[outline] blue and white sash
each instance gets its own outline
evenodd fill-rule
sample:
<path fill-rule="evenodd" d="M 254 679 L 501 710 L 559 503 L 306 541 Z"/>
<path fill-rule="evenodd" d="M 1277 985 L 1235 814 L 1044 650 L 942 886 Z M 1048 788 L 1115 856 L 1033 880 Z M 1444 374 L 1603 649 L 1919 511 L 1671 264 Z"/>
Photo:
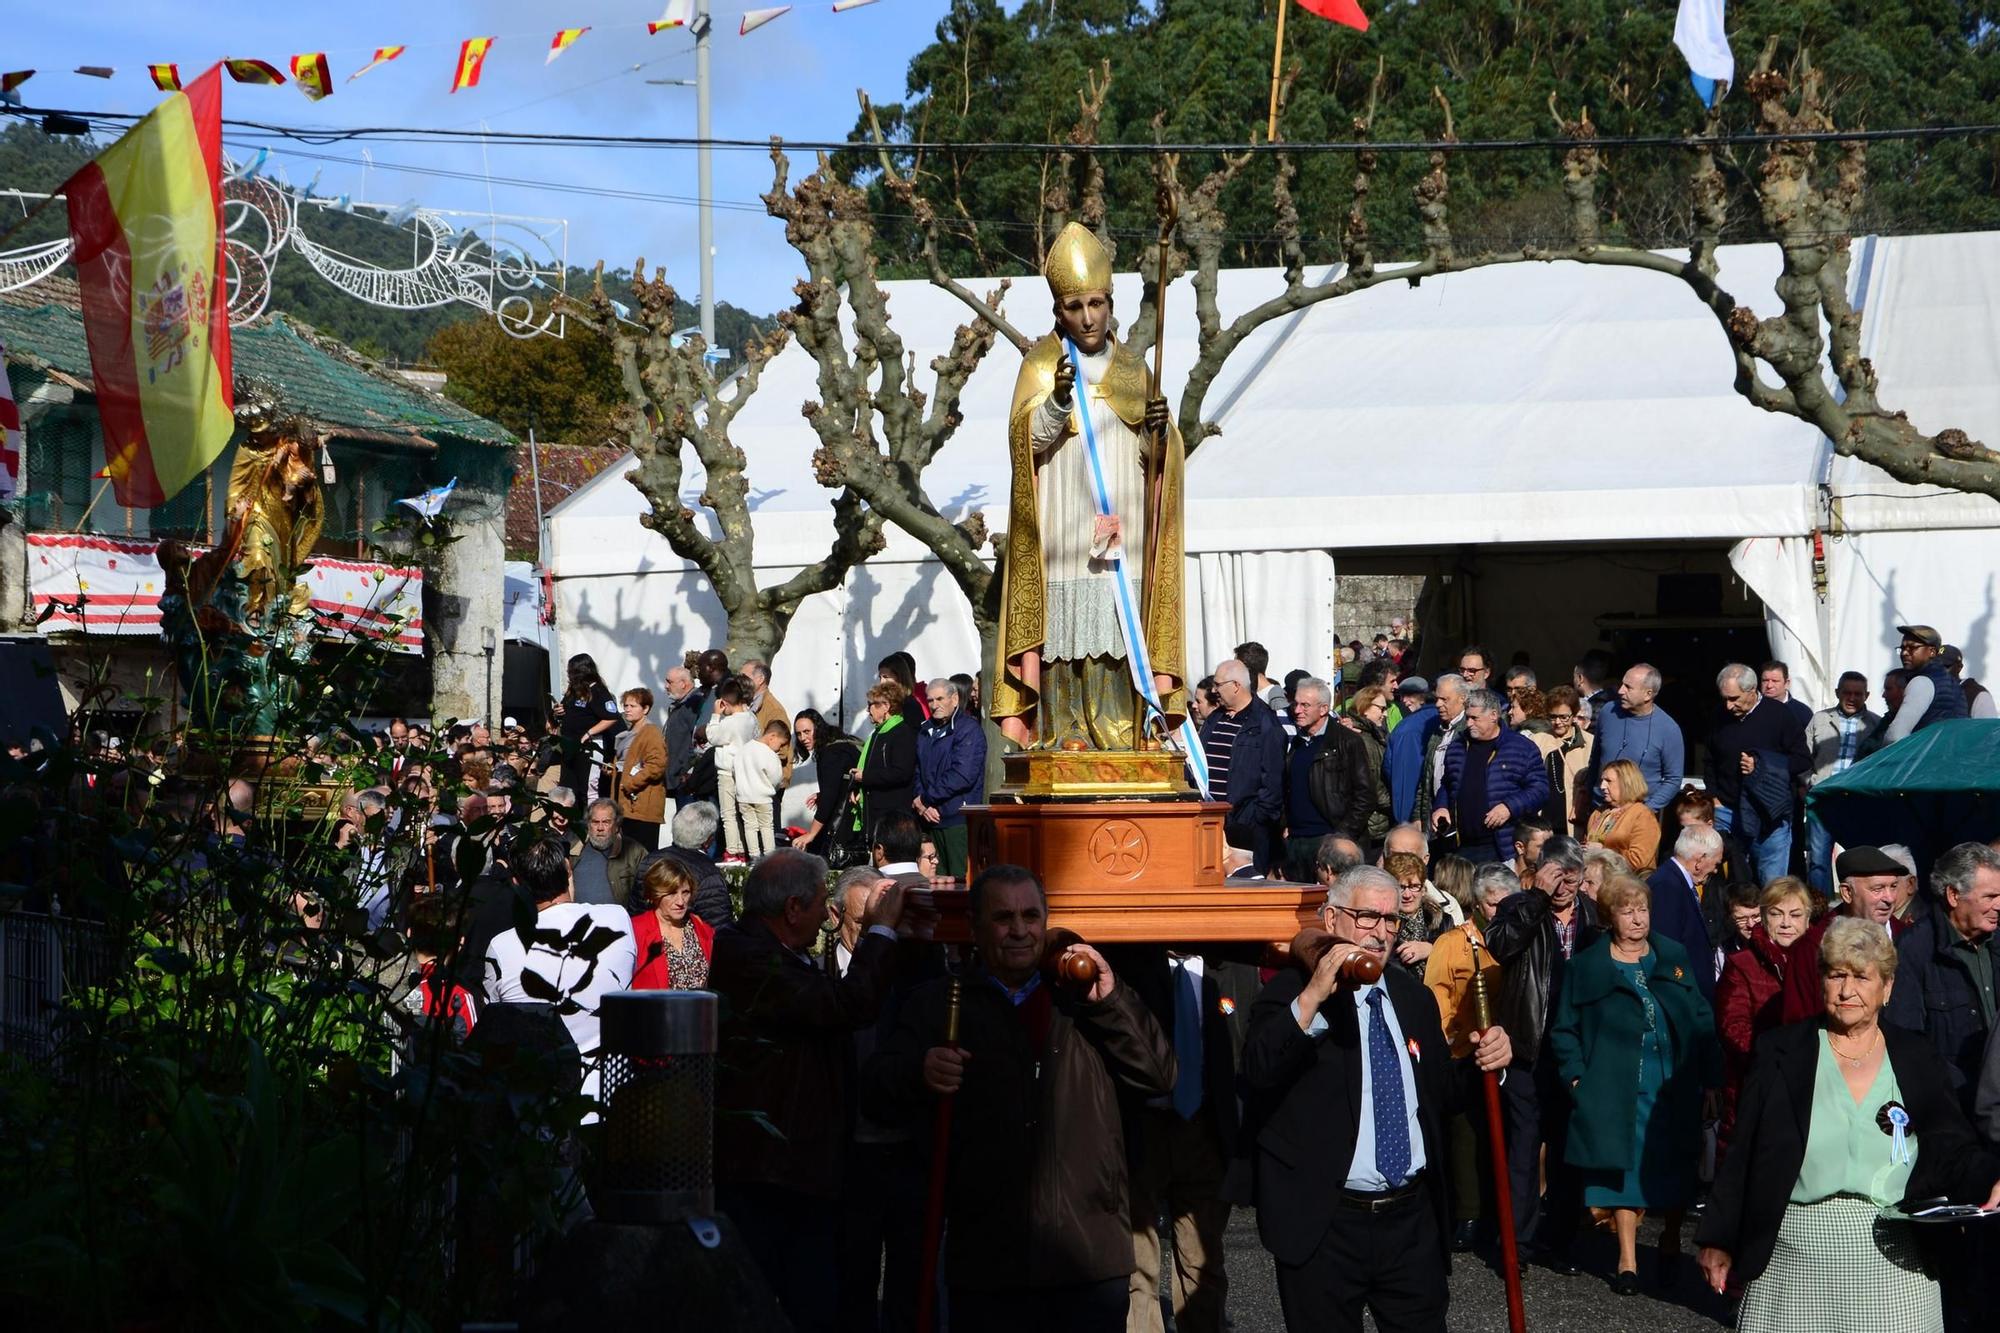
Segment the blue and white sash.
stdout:
<path fill-rule="evenodd" d="M 1113 565 L 1114 602 L 1117 618 L 1127 649 L 1127 661 L 1134 686 L 1149 711 L 1148 716 L 1167 717 L 1156 687 L 1144 630 L 1124 561 L 1125 544 L 1122 537 L 1108 553 Z M 1089 380 L 1075 344 L 1065 337 L 1064 346 L 1075 372 L 1075 411 L 1081 422 L 1096 515 L 1114 517 L 1087 393 Z M 1188 769 L 1204 799 L 1210 799 L 1209 767 L 1196 727 L 1184 717 L 1178 733 L 1184 749 Z M 1141 719 L 1140 734 L 1144 734 L 1145 719 Z"/>

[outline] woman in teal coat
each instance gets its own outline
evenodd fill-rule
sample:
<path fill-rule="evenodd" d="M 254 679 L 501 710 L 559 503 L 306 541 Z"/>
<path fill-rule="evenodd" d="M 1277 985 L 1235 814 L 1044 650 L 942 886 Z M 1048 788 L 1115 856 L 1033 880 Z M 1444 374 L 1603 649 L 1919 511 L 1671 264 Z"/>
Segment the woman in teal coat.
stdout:
<path fill-rule="evenodd" d="M 1686 953 L 1675 940 L 1650 934 L 1650 895 L 1643 882 L 1619 875 L 1603 885 L 1597 906 L 1607 931 L 1572 959 L 1564 974 L 1549 1038 L 1561 1078 L 1571 1087 L 1574 1104 L 1565 1159 L 1585 1173 L 1585 1202 L 1618 1236 L 1618 1268 L 1610 1285 L 1622 1296 L 1638 1292 L 1636 1241 L 1639 1220 L 1649 1208 L 1665 1214 L 1659 1273 L 1662 1287 L 1674 1282 L 1683 1213 L 1694 1195 L 1706 1090 L 1721 1082 L 1721 1054 L 1710 1007 L 1699 991 Z"/>

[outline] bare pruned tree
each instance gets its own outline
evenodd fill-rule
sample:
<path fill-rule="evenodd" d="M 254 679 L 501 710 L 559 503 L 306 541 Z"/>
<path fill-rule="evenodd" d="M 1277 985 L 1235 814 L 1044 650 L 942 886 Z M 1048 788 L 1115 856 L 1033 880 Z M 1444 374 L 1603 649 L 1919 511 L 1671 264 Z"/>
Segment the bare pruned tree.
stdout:
<path fill-rule="evenodd" d="M 632 478 L 653 505 L 647 522 L 710 578 L 729 615 L 732 657 L 773 652 L 802 598 L 831 588 L 882 545 L 882 523 L 893 523 L 938 556 L 970 603 L 983 636 L 995 629 L 997 589 L 983 514 L 948 519 L 924 492 L 923 474 L 961 425 L 960 396 L 982 360 L 1002 338 L 1024 354 L 1033 342 L 1004 316 L 1005 279 L 981 296 L 943 266 L 939 217 L 914 176 L 899 173 L 878 125 L 873 133 L 887 193 L 914 218 L 929 279 L 971 312 L 920 385 L 917 360 L 894 329 L 873 255 L 874 229 L 864 193 L 840 181 L 824 160 L 794 187 L 780 142 L 772 141 L 773 185 L 763 200 L 806 265 L 778 335 L 754 347 L 726 397 L 703 360 L 700 341 L 672 345 L 675 297 L 660 277 L 636 279 L 637 326 L 619 325 L 599 290 L 590 307 L 615 336 L 629 400 L 625 426 L 640 463 Z M 1717 257 L 1730 207 L 1716 115 L 1689 142 L 1684 196 L 1647 202 L 1647 208 L 1692 217 L 1693 242 L 1686 258 L 1607 240 L 1600 186 L 1606 163 L 1587 110 L 1569 118 L 1550 103 L 1564 137 L 1558 241 L 1516 239 L 1547 224 L 1498 229 L 1507 240 L 1462 249 L 1452 221 L 1453 114 L 1449 99 L 1433 89 L 1439 131 L 1409 200 L 1421 226 L 1420 252 L 1379 264 L 1368 224 L 1379 154 L 1368 146 L 1383 72 L 1352 128 L 1358 145 L 1339 263 L 1327 279 L 1310 283 L 1291 154 L 1272 146 L 1271 220 L 1286 280 L 1279 293 L 1225 321 L 1218 296 L 1230 230 L 1222 195 L 1260 154 L 1226 155 L 1196 183 L 1183 183 L 1178 159 L 1164 151 L 1153 161 L 1167 233 L 1166 280 L 1192 275 L 1198 353 L 1180 389 L 1174 415 L 1190 451 L 1219 429 L 1200 412 L 1228 359 L 1265 323 L 1379 285 L 1512 263 L 1560 261 L 1642 269 L 1678 279 L 1715 315 L 1736 356 L 1735 389 L 1756 406 L 1813 423 L 1841 451 L 1903 480 L 2000 497 L 2000 456 L 1954 428 L 1927 434 L 1878 401 L 1876 371 L 1859 352 L 1861 317 L 1846 296 L 1850 242 L 1866 179 L 1864 143 L 1783 137 L 1834 131 L 1822 79 L 1802 55 L 1788 72 L 1773 67 L 1774 43 L 1744 83 L 1763 133 L 1779 137 L 1762 149 L 1752 186 L 1764 227 L 1782 251 L 1778 314 L 1762 318 L 1721 286 Z M 816 360 L 819 397 L 801 408 L 819 443 L 813 458 L 818 481 L 834 491 L 838 534 L 825 558 L 775 587 L 756 586 L 744 455 L 728 441 L 729 425 L 788 336 Z M 1092 74 L 1064 152 L 1044 167 L 1044 239 L 1075 217 L 1116 250 L 1106 224 L 1105 175 L 1093 150 L 1112 81 L 1108 64 Z M 1145 345 L 1157 327 L 1162 266 L 1156 240 L 1135 257 L 1143 300 L 1124 336 Z M 709 536 L 680 497 L 683 450 L 691 448 L 708 473 L 700 504 L 712 510 L 720 536 Z"/>
<path fill-rule="evenodd" d="M 616 417 L 639 464 L 627 477 L 650 504 L 640 523 L 664 536 L 675 553 L 694 564 L 708 579 L 728 618 L 726 650 L 732 663 L 774 655 L 804 598 L 839 586 L 851 568 L 882 548 L 881 520 L 852 489 L 843 489 L 834 501 L 835 535 L 826 555 L 779 583 L 759 587 L 755 563 L 755 540 L 745 454 L 730 439 L 731 424 L 758 388 L 764 367 L 782 350 L 789 334 L 783 329 L 745 348 L 743 369 L 719 383 L 699 335 L 675 341 L 679 301 L 661 269 L 648 279 L 643 258 L 634 267 L 631 317 L 619 318 L 603 288 L 601 264 L 585 313 L 611 337 L 627 400 Z M 713 533 L 683 497 L 686 451 L 702 465 L 705 487 L 695 502 L 713 515 Z"/>
<path fill-rule="evenodd" d="M 1176 405 L 1177 424 L 1190 451 L 1219 428 L 1200 417 L 1205 398 L 1229 359 L 1261 326 L 1317 304 L 1382 285 L 1510 263 L 1562 261 L 1643 269 L 1680 279 L 1720 322 L 1737 359 L 1736 389 L 1753 405 L 1811 422 L 1843 453 L 1865 460 L 1902 482 L 1939 485 L 2000 498 L 2000 454 L 1950 427 L 1929 435 L 1878 400 L 1875 368 L 1859 354 L 1861 317 L 1847 297 L 1849 253 L 1865 180 L 1865 143 L 1782 138 L 1765 149 L 1752 184 L 1764 225 L 1782 251 L 1782 271 L 1774 287 L 1783 312 L 1763 318 L 1720 285 L 1717 255 L 1727 222 L 1729 194 L 1715 141 L 1722 129 L 1718 114 L 1691 141 L 1683 204 L 1694 221 L 1694 241 L 1687 258 L 1604 242 L 1598 191 L 1605 164 L 1587 111 L 1556 119 L 1565 138 L 1579 141 L 1561 159 L 1565 239 L 1460 249 L 1451 215 L 1452 107 L 1441 91 L 1432 90 L 1442 127 L 1411 199 L 1421 222 L 1422 252 L 1406 262 L 1378 265 L 1367 219 L 1378 154 L 1364 146 L 1358 151 L 1340 264 L 1326 280 L 1308 283 L 1299 214 L 1291 191 L 1296 166 L 1282 147 L 1273 152 L 1272 217 L 1287 281 L 1282 292 L 1224 322 L 1216 299 L 1230 221 L 1219 206 L 1223 189 L 1247 167 L 1251 154 L 1228 155 L 1192 189 L 1182 189 L 1176 163 L 1163 154 L 1157 166 L 1178 207 L 1169 273 L 1192 272 L 1199 348 Z M 1803 54 L 1788 73 L 1773 67 L 1774 42 L 1744 84 L 1764 135 L 1823 134 L 1835 129 L 1822 79 Z M 1101 230 L 1103 173 L 1090 161 L 1096 118 L 1104 103 L 1108 69 L 1081 100 L 1083 113 L 1044 206 L 1067 209 L 1073 188 L 1082 190 L 1076 216 Z M 939 267 L 934 243 L 937 223 L 909 181 L 898 179 L 885 150 L 881 158 L 892 195 L 910 206 L 925 240 L 932 281 L 957 295 L 983 320 L 995 314 Z M 1156 255 L 1150 248 L 1139 260 L 1145 299 L 1128 336 L 1147 341 L 1157 312 Z M 1374 96 L 1351 125 L 1357 142 L 1367 144 L 1376 110 Z"/>
<path fill-rule="evenodd" d="M 948 350 L 929 361 L 931 389 L 920 386 L 916 361 L 894 329 L 873 256 L 874 230 L 864 192 L 842 183 L 822 156 L 815 172 L 788 189 L 789 159 L 773 141 L 774 184 L 763 198 L 770 215 L 785 222 L 787 239 L 805 261 L 807 276 L 794 286 L 798 304 L 780 315 L 781 324 L 817 362 L 820 399 L 803 404 L 803 414 L 820 441 L 813 463 L 820 483 L 861 498 L 876 521 L 887 520 L 925 544 L 943 563 L 971 605 L 983 638 L 997 626 L 997 582 L 981 551 L 989 539 L 984 516 L 977 511 L 957 521 L 944 517 L 923 490 L 923 472 L 963 421 L 959 406 L 965 385 L 999 336 L 1025 351 L 1030 343 L 1000 315 L 1006 281 L 980 299 L 945 275 L 941 280 L 975 307 L 977 317 L 956 329 Z M 941 275 L 934 248 L 936 220 L 913 194 L 906 197 L 930 222 L 931 265 Z M 843 298 L 853 320 L 851 340 L 841 327 Z"/>

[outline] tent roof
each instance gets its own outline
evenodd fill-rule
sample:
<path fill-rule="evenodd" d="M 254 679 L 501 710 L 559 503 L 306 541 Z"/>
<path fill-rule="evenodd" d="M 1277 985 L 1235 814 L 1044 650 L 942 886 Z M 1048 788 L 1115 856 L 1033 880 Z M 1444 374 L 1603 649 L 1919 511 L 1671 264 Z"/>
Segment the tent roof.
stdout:
<path fill-rule="evenodd" d="M 1912 847 L 1926 864 L 1952 845 L 1965 840 L 1987 841 L 2000 832 L 2000 720 L 1963 719 L 1935 724 L 1885 748 L 1815 786 L 1808 793 L 1809 809 L 1843 846 L 1901 844 Z"/>
<path fill-rule="evenodd" d="M 1809 528 L 1803 481 L 1814 474 L 1824 443 L 1813 427 L 1752 408 L 1733 391 L 1734 359 L 1713 315 L 1674 278 L 1642 271 L 1560 263 L 1508 265 L 1427 279 L 1417 288 L 1392 283 L 1316 305 L 1219 421 L 1224 434 L 1205 443 L 1189 463 L 1188 492 L 1209 506 L 1190 505 L 1189 547 L 1221 545 L 1221 530 L 1255 531 L 1259 549 L 1638 539 L 1731 538 Z M 1721 279 L 1748 299 L 1769 290 L 1779 265 L 1774 247 L 1724 247 Z"/>
<path fill-rule="evenodd" d="M 1847 459 L 1834 464 L 1826 440 L 1804 422 L 1753 408 L 1733 390 L 1734 360 L 1717 321 L 1675 278 L 1648 272 L 1560 263 L 1504 265 L 1339 297 L 1266 325 L 1233 357 L 1204 406 L 1223 429 L 1189 460 L 1187 542 L 1189 552 L 1640 540 L 1722 540 L 1804 533 L 1818 525 L 1817 484 L 1828 476 L 1856 491 L 1893 495 L 1885 519 L 1907 525 L 1909 513 L 2000 523 L 2000 508 L 1980 497 L 1924 498 Z M 1853 278 L 1882 371 L 1884 401 L 1927 423 L 1958 424 L 1992 441 L 2000 430 L 2000 233 L 1857 241 Z M 811 477 L 816 440 L 797 415 L 801 402 L 820 398 L 812 359 L 793 342 L 771 363 L 731 434 L 751 461 L 752 507 L 760 522 L 758 565 L 781 568 L 820 558 L 831 539 L 830 496 Z M 961 402 L 965 420 L 924 476 L 927 494 L 951 518 L 982 508 L 998 527 L 1006 500 L 1005 422 L 1018 360 L 1002 342 L 975 371 Z M 644 503 L 614 465 L 553 511 L 557 569 L 564 575 L 684 567 L 659 537 L 627 522 Z M 894 325 L 917 363 L 919 385 L 969 312 L 925 280 L 886 282 Z M 1723 283 L 1754 310 L 1775 310 L 1779 251 L 1762 244 L 1722 248 Z M 1195 359 L 1191 289 L 1184 278 L 1169 297 L 1167 379 L 1174 384 Z M 1283 290 L 1278 269 L 1224 271 L 1218 298 L 1224 320 Z M 1006 310 L 1025 332 L 1045 327 L 1040 279 L 1017 279 Z M 893 531 L 885 559 L 919 560 L 922 549 Z M 1123 309 L 1137 306 L 1138 278 L 1121 275 L 1115 293 Z M 690 457 L 683 496 L 699 496 L 703 476 Z M 1853 523 L 1867 498 L 1846 500 Z"/>
<path fill-rule="evenodd" d="M 1811 788 L 1815 801 L 1847 796 L 1901 796 L 1918 793 L 2000 792 L 2000 720 L 1969 718 L 1934 724 L 1880 750 Z"/>
<path fill-rule="evenodd" d="M 1851 279 L 1863 315 L 1862 350 L 1881 376 L 1880 400 L 1887 409 L 1904 412 L 1926 432 L 1955 426 L 1991 446 L 2000 446 L 2000 233 L 1984 232 L 1889 238 L 1867 237 L 1856 242 Z M 1876 467 L 1852 458 L 1834 458 L 1828 476 L 1844 525 L 1865 530 L 2000 526 L 2000 501 L 1941 488 L 1894 482 Z"/>

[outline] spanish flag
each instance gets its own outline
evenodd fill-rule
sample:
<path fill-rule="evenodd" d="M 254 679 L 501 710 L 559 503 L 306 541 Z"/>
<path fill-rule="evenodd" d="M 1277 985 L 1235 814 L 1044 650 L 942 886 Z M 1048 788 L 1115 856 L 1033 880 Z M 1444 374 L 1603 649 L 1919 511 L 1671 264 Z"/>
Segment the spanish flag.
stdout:
<path fill-rule="evenodd" d="M 225 59 L 223 63 L 233 80 L 242 83 L 264 85 L 281 85 L 286 81 L 284 76 L 278 69 L 267 62 L 256 59 Z"/>
<path fill-rule="evenodd" d="M 552 40 L 549 52 L 545 60 L 545 65 L 551 63 L 590 29 L 586 27 L 558 29 Z"/>
<path fill-rule="evenodd" d="M 182 87 L 178 67 L 176 63 L 155 63 L 147 67 L 150 76 L 159 90 L 167 92 L 180 91 Z"/>
<path fill-rule="evenodd" d="M 463 42 L 450 93 L 455 93 L 461 89 L 478 86 L 485 57 L 495 38 L 491 37 L 467 39 Z"/>
<path fill-rule="evenodd" d="M 87 341 L 110 478 L 119 505 L 141 509 L 162 504 L 207 470 L 228 443 L 234 428 L 230 330 L 222 262 L 221 67 L 215 66 L 162 103 L 59 189 L 66 198 Z"/>
<path fill-rule="evenodd" d="M 324 52 L 294 54 L 289 61 L 294 84 L 312 101 L 321 100 L 332 92 L 329 66 Z"/>
<path fill-rule="evenodd" d="M 399 57 L 408 48 L 404 45 L 394 45 L 375 49 L 373 58 L 365 65 L 349 76 L 347 81 L 351 82 L 374 69 Z"/>

